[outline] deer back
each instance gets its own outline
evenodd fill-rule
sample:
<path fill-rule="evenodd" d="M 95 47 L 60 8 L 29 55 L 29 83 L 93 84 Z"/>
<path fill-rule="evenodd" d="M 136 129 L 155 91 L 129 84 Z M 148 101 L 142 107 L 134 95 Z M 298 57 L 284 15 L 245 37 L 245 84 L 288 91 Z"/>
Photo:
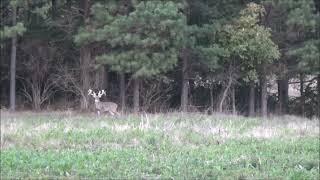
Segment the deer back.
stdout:
<path fill-rule="evenodd" d="M 95 104 L 97 109 L 101 110 L 102 111 L 109 111 L 116 112 L 117 108 L 118 105 L 116 103 L 110 102 L 96 102 Z"/>

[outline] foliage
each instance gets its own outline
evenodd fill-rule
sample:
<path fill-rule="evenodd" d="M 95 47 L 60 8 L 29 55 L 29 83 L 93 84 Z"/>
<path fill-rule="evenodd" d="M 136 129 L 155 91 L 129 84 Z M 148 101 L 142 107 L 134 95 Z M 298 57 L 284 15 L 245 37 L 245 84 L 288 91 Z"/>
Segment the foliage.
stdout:
<path fill-rule="evenodd" d="M 288 52 L 288 55 L 295 57 L 298 59 L 299 59 L 298 64 L 298 69 L 303 72 L 310 72 L 315 74 L 319 74 L 320 72 L 320 58 L 319 60 L 320 54 L 320 40 L 312 40 L 305 42 L 302 47 L 294 49 Z"/>
<path fill-rule="evenodd" d="M 24 32 L 25 34 L 26 28 L 23 22 L 17 22 L 16 24 L 12 25 L 12 18 L 3 16 L 1 19 L 0 39 L 0 41 L 3 41 L 7 39 L 16 36 L 14 35 L 19 35 L 19 36 L 23 35 Z M 5 10 L 5 5 L 7 5 L 6 9 L 7 8 L 10 9 L 17 8 L 20 4 L 20 7 L 22 3 L 23 2 L 19 1 L 12 0 L 10 1 L 1 2 L 1 9 Z"/>
<path fill-rule="evenodd" d="M 271 36 L 270 29 L 267 28 L 259 24 L 259 16 L 263 16 L 265 11 L 263 7 L 254 3 L 249 3 L 247 8 L 240 12 L 240 16 L 236 23 L 232 25 L 226 25 L 224 29 L 221 42 L 231 53 L 231 57 L 236 59 L 237 62 L 240 66 L 244 74 L 245 79 L 250 80 L 257 80 L 257 69 L 263 64 L 270 64 L 274 60 L 280 58 L 280 53 L 276 44 L 272 41 Z"/>
<path fill-rule="evenodd" d="M 319 18 L 317 14 L 313 12 L 315 12 L 315 5 L 313 0 L 302 0 L 298 1 L 292 0 L 287 0 L 283 1 L 279 1 L 279 6 L 285 8 L 288 12 L 287 16 L 286 24 L 291 30 L 298 31 L 308 31 L 315 32 L 316 23 Z"/>
<path fill-rule="evenodd" d="M 112 70 L 134 73 L 134 76 L 150 76 L 161 73 L 173 68 L 177 61 L 178 57 L 178 50 L 184 45 L 185 41 L 184 31 L 186 23 L 185 17 L 178 11 L 178 5 L 172 2 L 149 1 L 147 2 L 141 2 L 135 6 L 135 10 L 128 15 L 120 15 L 113 17 L 108 13 L 102 14 L 101 10 L 106 10 L 102 6 L 98 4 L 94 7 L 95 19 L 101 28 L 94 29 L 92 32 L 86 32 L 80 31 L 79 35 L 76 37 L 75 41 L 79 43 L 84 42 L 84 39 L 93 39 L 93 41 L 102 41 L 112 48 L 112 51 L 97 57 L 98 62 L 111 65 Z"/>
<path fill-rule="evenodd" d="M 289 61 L 285 64 L 289 65 L 289 71 L 293 71 L 301 73 L 312 74 L 317 74 L 319 65 L 317 62 L 319 61 L 319 49 L 316 47 L 319 47 L 319 22 L 320 18 L 319 14 L 316 9 L 315 5 L 315 1 L 311 0 L 303 0 L 299 1 L 291 0 L 280 1 L 268 0 L 266 4 L 271 2 L 276 14 L 278 15 L 267 21 L 272 21 L 271 28 L 272 26 L 274 36 L 278 38 L 275 39 L 282 48 L 286 53 L 283 53 L 283 59 L 289 58 Z M 280 15 L 284 13 L 286 15 Z M 280 72 L 281 74 L 285 72 Z"/>
<path fill-rule="evenodd" d="M 20 22 L 18 23 L 14 26 L 8 27 L 9 26 L 5 26 L 4 25 L 3 30 L 0 31 L 0 40 L 2 40 L 13 37 L 15 35 L 21 35 L 19 36 L 23 35 L 23 34 L 26 30 L 26 29 L 23 24 L 23 23 Z"/>

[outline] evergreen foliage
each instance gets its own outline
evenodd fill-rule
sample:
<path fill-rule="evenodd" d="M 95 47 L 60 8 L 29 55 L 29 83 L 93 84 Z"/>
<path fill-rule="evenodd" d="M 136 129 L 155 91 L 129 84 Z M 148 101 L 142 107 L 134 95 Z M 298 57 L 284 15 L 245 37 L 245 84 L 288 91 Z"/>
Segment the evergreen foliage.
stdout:
<path fill-rule="evenodd" d="M 82 0 L 78 1 L 68 0 L 3 0 L 0 5 L 1 25 L 0 32 L 1 54 L 1 102 L 8 107 L 7 94 L 10 82 L 10 61 L 16 57 L 16 67 L 11 67 L 11 72 L 17 72 L 17 101 L 31 107 L 32 102 L 24 103 L 30 98 L 22 96 L 24 90 L 30 94 L 35 91 L 25 85 L 29 82 L 40 84 L 37 91 L 43 92 L 45 84 L 52 84 L 50 96 L 39 109 L 56 103 L 56 99 L 60 97 L 69 98 L 77 108 L 76 100 L 80 99 L 81 108 L 89 105 L 86 94 L 88 87 L 92 85 L 110 90 L 110 99 L 117 99 L 119 89 L 123 90 L 121 103 L 126 101 L 136 92 L 133 87 L 138 87 L 151 82 L 156 84 L 139 89 L 148 93 L 140 93 L 141 107 L 148 97 L 158 97 L 159 106 L 174 109 L 183 104 L 183 110 L 194 109 L 204 111 L 209 107 L 220 105 L 225 112 L 230 112 L 231 108 L 237 109 L 241 114 L 246 114 L 248 94 L 267 87 L 260 82 L 270 82 L 272 86 L 278 85 L 278 91 L 264 98 L 269 102 L 269 112 L 273 113 L 285 107 L 290 111 L 281 111 L 278 113 L 298 113 L 310 116 L 315 115 L 316 108 L 320 102 L 319 87 L 320 71 L 320 52 L 319 33 L 320 29 L 319 2 L 314 0 L 274 0 L 244 1 L 234 0 L 214 1 L 202 0 L 195 1 L 189 0 L 119 0 L 98 1 Z M 300 97 L 289 99 L 288 89 L 292 84 L 300 84 Z M 159 97 L 158 89 L 170 89 L 168 97 Z M 166 86 L 157 84 L 159 76 L 170 81 Z M 308 110 L 304 113 L 296 111 L 303 103 Z M 260 98 L 251 101 L 254 106 L 262 104 Z M 35 77 L 45 71 L 50 77 Z M 116 74 L 122 77 L 121 88 L 118 84 L 119 80 Z M 141 81 L 136 83 L 131 83 L 131 78 Z M 129 108 L 135 103 L 128 100 Z M 16 18 L 12 17 L 16 8 Z M 250 81 L 250 92 L 247 88 Z M 210 99 L 207 97 L 210 90 Z M 194 88 L 198 86 L 206 88 Z"/>
<path fill-rule="evenodd" d="M 111 49 L 110 52 L 104 54 L 97 57 L 98 62 L 110 65 L 113 70 L 123 72 L 132 73 L 136 76 L 152 76 L 171 69 L 176 65 L 178 58 L 178 54 L 179 48 L 183 47 L 185 43 L 185 38 L 186 20 L 182 13 L 179 12 L 179 5 L 172 2 L 150 1 L 140 3 L 135 6 L 135 10 L 128 15 L 111 16 L 112 9 L 104 7 L 100 4 L 96 4 L 93 9 L 95 21 L 97 28 L 89 30 L 92 32 L 81 30 L 74 40 L 78 43 L 93 41 L 102 42 Z"/>

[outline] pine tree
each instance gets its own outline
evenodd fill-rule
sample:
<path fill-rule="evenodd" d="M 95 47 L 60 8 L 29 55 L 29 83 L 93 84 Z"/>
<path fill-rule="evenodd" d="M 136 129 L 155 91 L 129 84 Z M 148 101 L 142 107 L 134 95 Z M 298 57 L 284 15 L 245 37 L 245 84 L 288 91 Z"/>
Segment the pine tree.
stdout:
<path fill-rule="evenodd" d="M 278 69 L 277 75 L 278 77 L 278 88 L 279 86 L 278 99 L 279 109 L 280 113 L 288 113 L 288 95 L 289 79 L 300 77 L 301 80 L 300 85 L 300 93 L 301 91 L 300 103 L 294 103 L 299 105 L 301 110 L 300 113 L 305 114 L 304 110 L 305 102 L 305 95 L 303 86 L 304 82 L 303 77 L 307 75 L 317 75 L 320 69 L 318 55 L 319 57 L 319 22 L 319 11 L 316 10 L 316 1 L 310 0 L 303 0 L 299 1 L 289 0 L 278 1 L 274 0 L 269 0 L 264 2 L 267 12 L 264 23 L 272 29 L 274 39 L 283 53 L 279 62 L 275 63 L 274 69 Z M 311 105 L 312 107 L 317 105 Z"/>
<path fill-rule="evenodd" d="M 172 2 L 151 1 L 149 2 L 141 2 L 135 5 L 135 10 L 128 15 L 120 15 L 112 16 L 113 9 L 100 4 L 96 4 L 93 9 L 94 17 L 98 27 L 90 31 L 84 31 L 76 37 L 76 42 L 102 42 L 111 50 L 97 57 L 98 62 L 109 65 L 112 70 L 120 72 L 131 73 L 136 82 L 135 89 L 135 111 L 138 110 L 139 79 L 146 78 L 165 72 L 171 69 L 176 65 L 178 58 L 178 50 L 183 46 L 185 38 L 184 33 L 186 22 L 184 15 L 179 12 L 179 6 Z"/>
<path fill-rule="evenodd" d="M 4 41 L 9 38 L 11 38 L 11 49 L 10 70 L 10 110 L 15 111 L 16 107 L 16 69 L 17 49 L 17 37 L 18 35 L 22 35 L 26 30 L 22 22 L 17 22 L 17 18 L 18 14 L 17 10 L 20 2 L 18 1 L 6 1 L 1 3 L 9 5 L 7 7 L 11 8 L 12 12 L 11 17 L 11 26 L 7 26 L 7 25 L 1 23 L 1 27 L 4 29 L 1 28 L 0 33 L 1 49 L 2 47 L 2 41 Z"/>

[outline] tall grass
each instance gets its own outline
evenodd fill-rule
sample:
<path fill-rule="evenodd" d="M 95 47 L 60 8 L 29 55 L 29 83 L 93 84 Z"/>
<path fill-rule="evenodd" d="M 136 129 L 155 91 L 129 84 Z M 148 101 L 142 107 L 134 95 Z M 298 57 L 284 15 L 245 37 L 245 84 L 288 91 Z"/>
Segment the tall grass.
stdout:
<path fill-rule="evenodd" d="M 130 178 L 161 179 L 173 178 L 182 179 L 222 179 L 276 179 L 280 178 L 303 179 L 318 179 L 320 153 L 319 140 L 319 119 L 311 120 L 292 116 L 274 117 L 268 119 L 250 118 L 218 114 L 209 116 L 195 113 L 178 113 L 156 114 L 128 115 L 115 118 L 106 116 L 97 116 L 93 114 L 78 114 L 74 112 L 46 112 L 40 113 L 24 112 L 12 114 L 8 112 L 1 112 L 1 179 L 22 178 L 87 178 L 126 179 Z"/>

